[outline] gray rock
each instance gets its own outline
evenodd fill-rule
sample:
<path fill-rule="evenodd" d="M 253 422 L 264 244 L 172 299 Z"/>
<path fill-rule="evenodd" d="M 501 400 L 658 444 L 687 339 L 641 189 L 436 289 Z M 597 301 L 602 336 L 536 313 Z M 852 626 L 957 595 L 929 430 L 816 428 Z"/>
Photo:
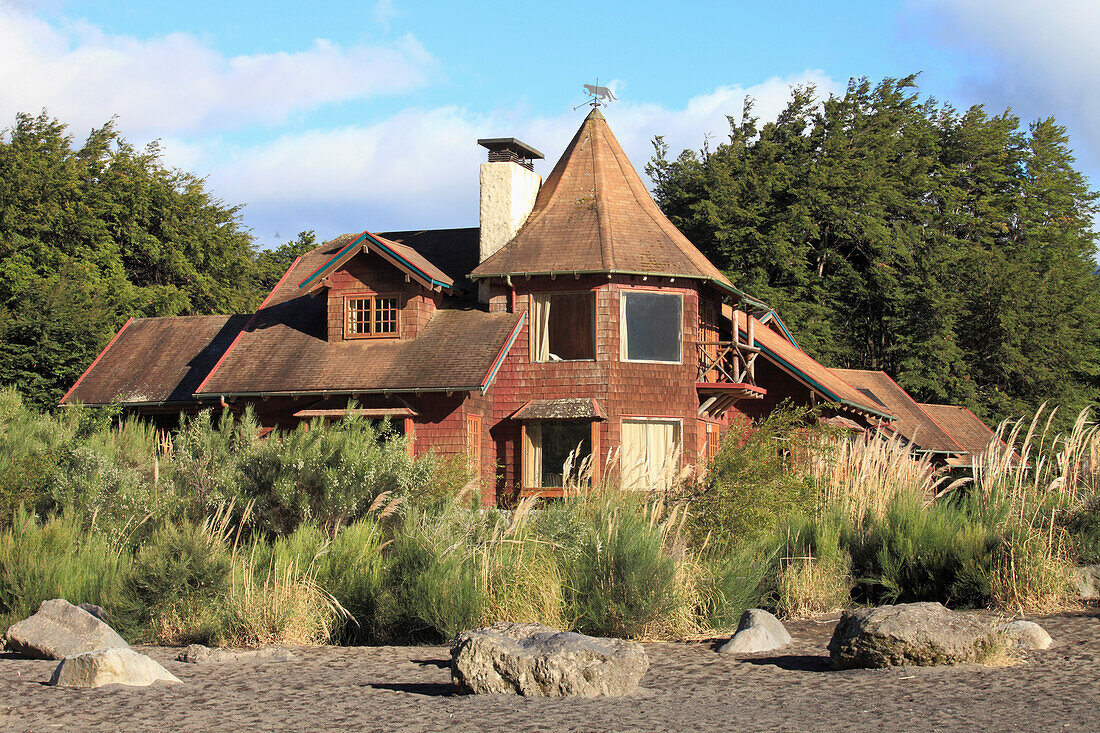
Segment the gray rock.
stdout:
<path fill-rule="evenodd" d="M 828 646 L 834 666 L 840 668 L 904 666 L 924 666 L 981 662 L 997 647 L 998 637 L 990 626 L 973 616 L 951 611 L 938 603 L 912 603 L 844 611 Z"/>
<path fill-rule="evenodd" d="M 111 648 L 66 657 L 60 662 L 48 684 L 67 687 L 91 688 L 114 684 L 134 686 L 147 686 L 159 681 L 179 683 L 177 678 L 152 659 L 127 648 Z"/>
<path fill-rule="evenodd" d="M 782 623 L 772 614 L 762 609 L 748 609 L 742 615 L 736 632 L 725 645 L 719 648 L 719 653 L 728 654 L 764 652 L 783 647 L 791 643 L 792 638 Z"/>
<path fill-rule="evenodd" d="M 1001 634 L 1011 648 L 1026 651 L 1047 649 L 1052 645 L 1053 641 L 1049 634 L 1037 623 L 1024 620 L 1017 620 L 996 627 L 997 632 Z"/>
<path fill-rule="evenodd" d="M 1100 600 L 1100 565 L 1087 565 L 1075 569 L 1073 573 L 1073 582 L 1078 594 L 1079 598 L 1083 600 Z"/>
<path fill-rule="evenodd" d="M 88 612 L 61 599 L 43 601 L 34 615 L 9 627 L 5 635 L 7 649 L 28 657 L 42 659 L 61 659 L 68 656 L 111 648 L 129 648 L 127 642 L 105 623 Z"/>
<path fill-rule="evenodd" d="M 564 632 L 539 624 L 498 624 L 491 627 L 463 632 L 452 644 L 452 680 L 459 690 L 471 693 L 511 693 L 532 697 L 580 696 L 585 697 L 626 695 L 634 691 L 649 665 L 648 657 L 641 645 L 617 639 L 597 638 L 571 632 Z"/>
<path fill-rule="evenodd" d="M 177 660 L 183 662 L 200 664 L 204 663 L 267 662 L 297 661 L 296 655 L 286 649 L 275 647 L 268 647 L 257 649 L 232 650 L 228 649 L 212 649 L 200 644 L 191 644 L 179 653 Z"/>

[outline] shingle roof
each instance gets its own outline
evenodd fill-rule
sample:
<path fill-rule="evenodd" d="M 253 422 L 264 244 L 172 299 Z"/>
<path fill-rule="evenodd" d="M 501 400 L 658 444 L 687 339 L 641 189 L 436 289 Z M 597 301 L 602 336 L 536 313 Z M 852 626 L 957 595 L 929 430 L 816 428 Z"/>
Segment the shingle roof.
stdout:
<path fill-rule="evenodd" d="M 457 283 L 462 283 L 478 263 L 480 229 L 476 227 L 465 228 L 386 232 L 380 235 L 388 240 L 411 247 L 449 276 Z"/>
<path fill-rule="evenodd" d="M 989 445 L 995 438 L 995 433 L 971 411 L 963 407 L 951 405 L 921 403 L 920 406 L 941 428 L 945 430 L 966 453 L 967 462 L 972 463 L 975 456 L 985 453 Z"/>
<path fill-rule="evenodd" d="M 899 419 L 891 427 L 907 440 L 925 451 L 941 453 L 962 453 L 963 449 L 907 392 L 883 371 L 844 369 L 832 370 L 853 386 L 884 405 Z"/>
<path fill-rule="evenodd" d="M 108 404 L 117 400 L 125 404 L 140 404 L 193 401 L 192 394 L 226 350 L 251 316 L 245 315 L 232 316 L 192 316 L 133 319 L 127 323 L 61 402 L 65 404 L 76 402 L 95 405 Z"/>
<path fill-rule="evenodd" d="M 530 273 L 597 272 L 645 273 L 705 279 L 731 289 L 730 281 L 662 214 L 597 108 L 591 111 L 539 191 L 531 214 L 513 239 L 473 270 L 472 278 Z"/>
<path fill-rule="evenodd" d="M 233 394 L 449 390 L 478 389 L 521 318 L 515 314 L 453 308 L 437 310 L 417 339 L 364 339 L 329 343 L 325 331 L 325 299 L 300 293 L 298 283 L 348 245 L 346 235 L 304 254 L 280 282 L 200 389 L 201 394 Z"/>
<path fill-rule="evenodd" d="M 789 340 L 752 316 L 754 323 L 754 339 L 765 357 L 829 401 L 836 402 L 861 412 L 880 416 L 888 419 L 893 417 L 895 413 L 870 399 L 854 388 L 833 370 L 827 368 L 799 349 Z M 742 311 L 734 311 L 731 306 L 723 305 L 723 313 L 727 317 L 737 314 L 739 331 L 747 338 L 746 314 Z"/>

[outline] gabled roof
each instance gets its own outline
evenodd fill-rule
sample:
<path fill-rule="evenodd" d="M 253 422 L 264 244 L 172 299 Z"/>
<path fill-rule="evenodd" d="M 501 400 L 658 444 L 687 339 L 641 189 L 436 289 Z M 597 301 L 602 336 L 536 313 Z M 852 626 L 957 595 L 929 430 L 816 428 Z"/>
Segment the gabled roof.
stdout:
<path fill-rule="evenodd" d="M 222 356 L 249 319 L 249 315 L 188 316 L 132 319 L 127 322 L 62 400 L 61 404 L 80 403 L 95 405 L 109 404 L 116 401 L 126 405 L 145 405 L 192 402 L 195 390 Z"/>
<path fill-rule="evenodd" d="M 520 328 L 524 314 L 498 313 L 452 308 L 437 310 L 416 339 L 361 339 L 330 343 L 326 337 L 325 299 L 304 294 L 297 284 L 317 271 L 350 244 L 341 237 L 305 254 L 290 268 L 197 391 L 198 395 L 250 395 L 478 390 L 486 388 Z"/>
<path fill-rule="evenodd" d="M 598 109 L 592 109 L 541 188 L 529 217 L 513 239 L 472 271 L 471 278 L 527 274 L 574 273 L 614 273 L 659 275 L 703 279 L 733 291 L 732 283 L 663 215 Z"/>
<path fill-rule="evenodd" d="M 857 389 L 883 405 L 899 419 L 890 427 L 921 450 L 936 453 L 963 453 L 963 449 L 942 426 L 931 416 L 902 388 L 887 374 L 882 371 L 847 369 L 834 369 L 836 373 Z"/>
<path fill-rule="evenodd" d="M 307 293 L 325 285 L 325 278 L 362 251 L 374 252 L 428 289 L 453 289 L 454 280 L 415 249 L 407 245 L 392 241 L 370 232 L 363 232 L 349 242 L 299 282 L 298 288 Z"/>
<path fill-rule="evenodd" d="M 967 408 L 951 405 L 921 403 L 920 406 L 940 427 L 944 429 L 965 452 L 964 462 L 971 466 L 976 458 L 984 454 L 997 435 L 986 424 Z"/>
<path fill-rule="evenodd" d="M 829 402 L 835 402 L 861 413 L 873 415 L 889 420 L 894 418 L 893 412 L 858 391 L 832 370 L 822 365 L 797 347 L 784 336 L 740 310 L 734 311 L 730 305 L 723 305 L 723 314 L 729 318 L 736 314 L 738 328 L 743 337 L 747 339 L 747 317 L 754 320 L 754 339 L 763 356 Z"/>

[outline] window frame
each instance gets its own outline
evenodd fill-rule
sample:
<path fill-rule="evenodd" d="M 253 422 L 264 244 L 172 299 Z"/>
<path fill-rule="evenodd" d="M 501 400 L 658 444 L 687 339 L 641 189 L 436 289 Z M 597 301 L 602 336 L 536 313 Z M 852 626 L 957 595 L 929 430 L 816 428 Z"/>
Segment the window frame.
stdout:
<path fill-rule="evenodd" d="M 656 288 L 632 287 L 634 288 L 621 288 L 619 292 L 619 314 L 620 362 L 672 365 L 682 365 L 684 361 L 684 323 L 685 313 L 683 292 L 670 292 Z M 626 301 L 628 296 L 635 293 L 654 294 L 678 298 L 680 303 L 680 317 L 678 327 L 678 359 L 674 361 L 668 360 L 638 359 L 631 359 L 628 355 L 628 339 L 626 309 Z"/>
<path fill-rule="evenodd" d="M 401 296 L 397 293 L 380 293 L 372 291 L 358 291 L 343 294 L 343 334 L 345 340 L 395 338 L 400 338 L 402 322 Z M 395 315 L 393 332 L 375 333 L 377 312 L 379 312 L 378 301 L 383 299 L 391 299 L 395 301 L 394 311 Z M 367 300 L 369 304 L 366 321 L 370 330 L 366 333 L 352 333 L 351 302 L 357 300 Z"/>
<path fill-rule="evenodd" d="M 530 363 L 537 364 L 570 363 L 593 362 L 598 361 L 598 289 L 549 291 L 532 292 L 528 294 L 528 311 L 529 315 L 528 330 L 528 358 Z M 570 295 L 584 295 L 592 298 L 592 357 L 579 359 L 537 359 L 536 355 L 534 319 L 534 298 L 545 297 L 550 299 L 550 311 L 549 318 L 553 317 L 553 308 L 552 303 L 554 296 L 567 296 Z M 547 326 L 549 339 L 549 322 Z"/>

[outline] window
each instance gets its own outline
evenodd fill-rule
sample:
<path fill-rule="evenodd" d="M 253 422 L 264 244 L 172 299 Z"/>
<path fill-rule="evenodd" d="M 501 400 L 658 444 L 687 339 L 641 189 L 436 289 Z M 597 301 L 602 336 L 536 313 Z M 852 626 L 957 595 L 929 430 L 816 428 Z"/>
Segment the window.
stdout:
<path fill-rule="evenodd" d="M 595 360 L 595 293 L 536 294 L 531 296 L 530 317 L 531 362 L 583 360 Z"/>
<path fill-rule="evenodd" d="M 467 416 L 467 442 L 469 453 L 470 463 L 470 467 L 476 481 L 480 479 L 481 463 L 481 417 L 475 415 Z"/>
<path fill-rule="evenodd" d="M 638 489 L 668 488 L 678 473 L 681 426 L 679 421 L 662 419 L 623 419 L 622 424 L 621 476 L 623 488 Z"/>
<path fill-rule="evenodd" d="M 346 338 L 385 337 L 396 337 L 398 333 L 398 298 L 390 296 L 357 295 L 345 297 L 346 309 Z"/>
<path fill-rule="evenodd" d="M 643 291 L 622 292 L 621 325 L 621 356 L 624 360 L 679 363 L 681 359 L 681 343 L 682 299 L 680 294 Z"/>
<path fill-rule="evenodd" d="M 525 436 L 523 473 L 525 485 L 538 488 L 559 488 L 565 485 L 566 469 L 572 453 L 572 461 L 569 466 L 570 472 L 575 472 L 577 468 L 592 452 L 592 423 L 584 421 L 546 421 L 525 423 Z"/>

